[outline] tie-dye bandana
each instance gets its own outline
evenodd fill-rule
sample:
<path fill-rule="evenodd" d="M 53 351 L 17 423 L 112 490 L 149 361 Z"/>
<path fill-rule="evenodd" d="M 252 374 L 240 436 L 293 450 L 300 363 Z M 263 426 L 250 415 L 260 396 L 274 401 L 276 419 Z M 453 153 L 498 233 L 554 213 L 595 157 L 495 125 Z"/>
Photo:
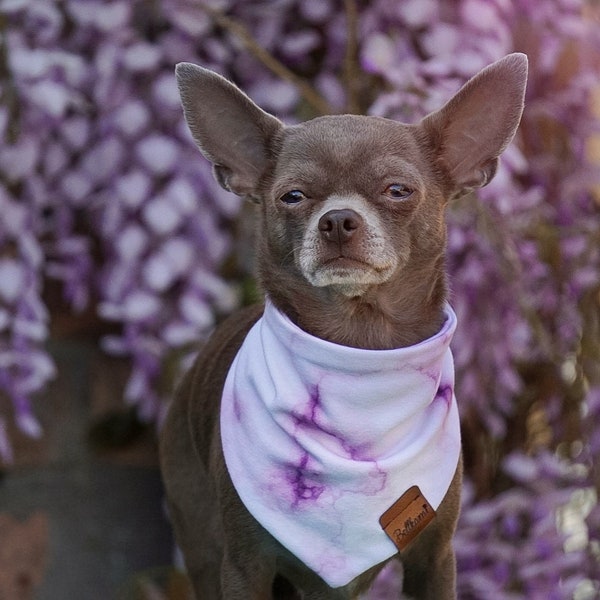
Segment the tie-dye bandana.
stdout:
<path fill-rule="evenodd" d="M 250 330 L 228 373 L 222 398 L 221 427 L 224 456 L 233 484 L 246 508 L 277 540 L 333 587 L 343 586 L 368 569 L 394 555 L 398 549 L 381 528 L 378 518 L 414 484 L 436 510 L 450 486 L 459 460 L 460 446 L 459 418 L 455 396 L 453 360 L 449 345 L 456 326 L 456 317 L 449 305 L 445 309 L 447 320 L 438 334 L 414 346 L 391 350 L 364 350 L 333 344 L 305 333 L 267 301 L 263 317 Z"/>

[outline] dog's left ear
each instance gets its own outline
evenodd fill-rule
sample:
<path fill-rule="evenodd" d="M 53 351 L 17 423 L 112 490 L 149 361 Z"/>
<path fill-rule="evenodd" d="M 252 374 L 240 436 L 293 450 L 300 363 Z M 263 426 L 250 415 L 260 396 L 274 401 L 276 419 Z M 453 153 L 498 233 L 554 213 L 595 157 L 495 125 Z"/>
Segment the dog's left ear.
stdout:
<path fill-rule="evenodd" d="M 450 180 L 455 194 L 459 195 L 475 188 L 484 186 L 491 181 L 497 169 L 498 158 L 513 138 L 520 121 L 524 105 L 524 98 L 527 78 L 528 62 L 525 54 L 513 53 L 490 65 L 468 81 L 454 97 L 441 109 L 425 117 L 420 125 L 430 139 L 441 167 Z"/>
<path fill-rule="evenodd" d="M 176 77 L 187 123 L 196 142 L 204 156 L 212 162 L 215 177 L 222 187 L 239 195 L 256 199 L 258 184 L 268 165 L 274 139 L 283 127 L 281 122 L 261 109 L 235 85 L 216 73 L 190 63 L 179 63 L 176 68 Z"/>

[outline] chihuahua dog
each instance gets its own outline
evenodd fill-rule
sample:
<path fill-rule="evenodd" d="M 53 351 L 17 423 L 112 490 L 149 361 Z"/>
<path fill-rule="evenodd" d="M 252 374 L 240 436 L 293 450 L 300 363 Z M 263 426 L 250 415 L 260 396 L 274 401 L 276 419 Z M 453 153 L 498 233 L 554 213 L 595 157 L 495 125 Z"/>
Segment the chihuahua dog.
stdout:
<path fill-rule="evenodd" d="M 289 127 L 259 108 L 233 84 L 213 72 L 188 63 L 178 64 L 176 73 L 187 123 L 203 155 L 213 164 L 216 180 L 226 189 L 260 205 L 257 263 L 266 303 L 240 310 L 218 327 L 179 386 L 160 437 L 161 462 L 171 519 L 198 600 L 257 600 L 286 597 L 313 600 L 358 598 L 392 557 L 402 562 L 404 595 L 418 599 L 441 600 L 456 598 L 455 567 L 452 539 L 459 513 L 461 473 L 460 438 L 450 341 L 457 321 L 447 301 L 445 208 L 449 201 L 491 181 L 501 154 L 515 134 L 523 110 L 527 71 L 527 57 L 516 52 L 496 62 L 472 78 L 446 105 L 413 126 L 373 116 L 338 115 L 321 117 Z"/>

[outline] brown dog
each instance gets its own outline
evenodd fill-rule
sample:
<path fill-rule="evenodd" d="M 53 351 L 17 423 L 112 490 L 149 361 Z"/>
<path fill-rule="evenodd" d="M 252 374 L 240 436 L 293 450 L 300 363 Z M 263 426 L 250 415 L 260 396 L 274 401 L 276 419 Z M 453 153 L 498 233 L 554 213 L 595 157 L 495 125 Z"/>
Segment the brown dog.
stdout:
<path fill-rule="evenodd" d="M 268 298 L 267 307 L 255 306 L 236 313 L 218 328 L 177 390 L 161 436 L 161 462 L 172 520 L 198 600 L 262 600 L 285 595 L 313 600 L 355 598 L 366 590 L 392 553 L 399 557 L 404 568 L 403 592 L 410 597 L 434 600 L 455 599 L 455 562 L 451 542 L 459 511 L 461 471 L 456 433 L 444 430 L 456 415 L 447 345 L 451 336 L 444 258 L 446 237 L 444 214 L 447 201 L 491 181 L 501 153 L 512 139 L 522 114 L 528 62 L 524 54 L 511 54 L 477 74 L 444 107 L 413 126 L 380 118 L 348 115 L 322 117 L 289 128 L 259 108 L 235 86 L 216 74 L 190 64 L 178 65 L 177 74 L 186 120 L 203 154 L 214 164 L 215 177 L 224 188 L 259 203 L 261 216 L 258 250 L 259 277 Z M 413 354 L 442 343 L 435 369 L 399 364 L 409 383 L 398 383 L 398 398 L 380 415 L 377 398 L 389 396 L 393 374 L 371 381 L 379 360 Z M 438 425 L 413 457 L 419 470 L 388 471 L 389 456 L 417 440 L 436 418 Z M 383 492 L 400 499 L 389 539 L 378 523 Z M 290 398 L 307 372 L 316 371 L 304 403 Z M 422 490 L 431 469 L 434 491 L 407 499 L 407 490 L 417 482 Z M 345 357 L 332 359 L 344 375 L 319 371 L 329 350 Z M 353 471 L 352 480 L 328 472 L 328 465 L 339 463 Z M 429 394 L 418 415 L 407 408 L 420 393 Z M 421 520 L 436 508 L 436 517 L 423 528 Z M 408 531 L 417 536 L 405 545 L 398 539 Z M 438 494 L 444 492 L 432 508 L 426 494 Z M 441 454 L 431 450 L 436 444 L 453 449 Z M 267 374 L 256 371 L 264 363 L 273 367 Z M 346 503 L 354 513 L 338 515 Z"/>

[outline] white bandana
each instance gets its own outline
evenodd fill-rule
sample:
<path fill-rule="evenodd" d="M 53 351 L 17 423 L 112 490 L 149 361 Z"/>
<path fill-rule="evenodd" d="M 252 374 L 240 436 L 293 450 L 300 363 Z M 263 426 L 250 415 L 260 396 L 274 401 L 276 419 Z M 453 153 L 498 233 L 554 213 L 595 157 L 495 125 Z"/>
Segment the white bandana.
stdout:
<path fill-rule="evenodd" d="M 230 369 L 223 392 L 221 412 L 221 431 L 225 461 L 233 483 L 245 507 L 269 533 L 333 587 L 343 586 L 368 569 L 396 554 L 398 550 L 379 525 L 379 517 L 409 488 L 416 484 L 434 509 L 441 503 L 455 474 L 460 452 L 459 416 L 454 392 L 454 368 L 449 345 L 456 326 L 456 317 L 449 305 L 445 309 L 447 319 L 439 334 L 414 346 L 390 350 L 364 350 L 333 344 L 305 333 L 267 301 L 263 316 L 249 332 Z"/>

